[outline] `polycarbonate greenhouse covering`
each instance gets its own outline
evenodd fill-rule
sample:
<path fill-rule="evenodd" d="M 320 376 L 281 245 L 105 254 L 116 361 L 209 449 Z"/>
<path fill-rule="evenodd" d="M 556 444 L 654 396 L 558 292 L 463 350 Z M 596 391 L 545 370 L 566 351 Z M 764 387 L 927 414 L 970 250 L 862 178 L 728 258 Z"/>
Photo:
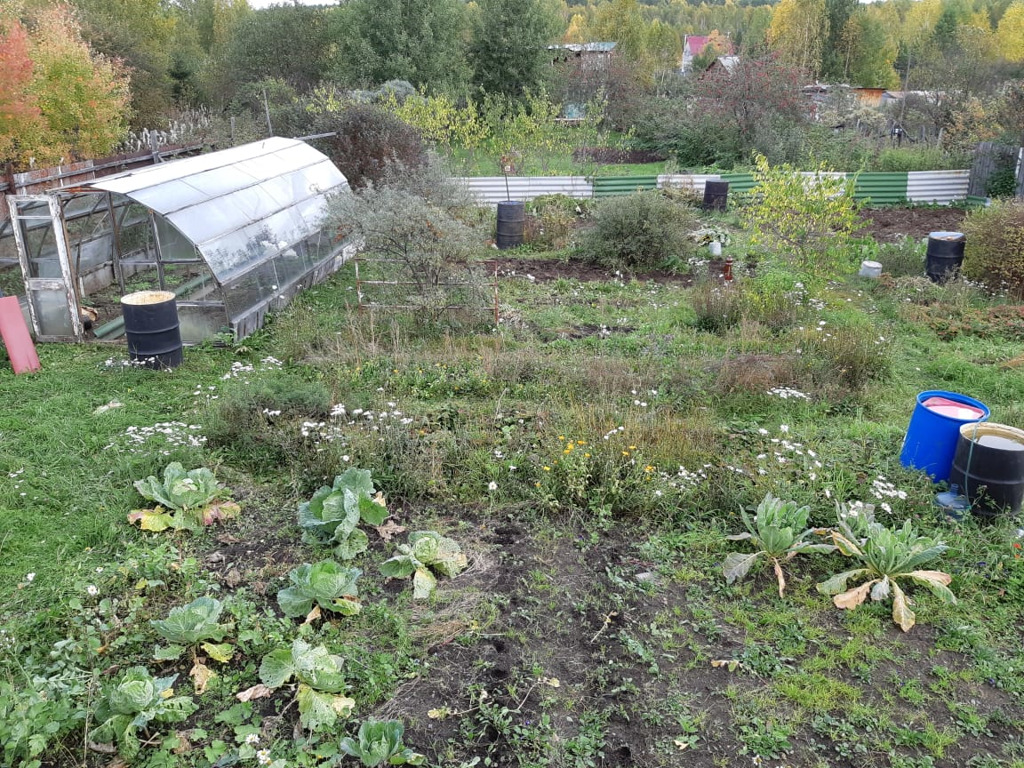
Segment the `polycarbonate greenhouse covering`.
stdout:
<path fill-rule="evenodd" d="M 136 170 L 90 182 L 85 186 L 126 196 L 159 214 L 197 248 L 222 286 L 321 231 L 327 195 L 349 189 L 346 178 L 327 157 L 300 140 L 274 137 L 254 143 Z"/>

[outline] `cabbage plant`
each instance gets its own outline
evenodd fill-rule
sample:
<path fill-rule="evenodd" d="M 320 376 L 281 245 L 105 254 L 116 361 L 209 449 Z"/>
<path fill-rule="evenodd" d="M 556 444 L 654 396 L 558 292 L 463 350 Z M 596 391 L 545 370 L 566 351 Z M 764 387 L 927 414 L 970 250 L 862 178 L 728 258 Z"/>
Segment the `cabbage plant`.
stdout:
<path fill-rule="evenodd" d="M 947 604 L 956 604 L 956 597 L 948 587 L 953 577 L 944 572 L 919 568 L 946 552 L 947 547 L 941 540 L 918 535 L 908 519 L 902 529 L 893 531 L 875 521 L 871 509 L 852 510 L 845 506 L 840 508 L 837 529 L 832 532 L 832 538 L 841 553 L 860 561 L 861 567 L 840 573 L 817 585 L 818 592 L 832 596 L 835 607 L 852 611 L 869 597 L 874 601 L 893 600 L 892 618 L 905 633 L 915 625 L 916 617 L 904 588 L 907 583 L 914 583 L 925 587 Z M 857 587 L 847 588 L 850 581 L 863 581 Z"/>
<path fill-rule="evenodd" d="M 798 554 L 817 552 L 832 552 L 837 548 L 830 544 L 815 544 L 808 540 L 811 535 L 817 533 L 816 529 L 807 527 L 810 510 L 808 506 L 799 507 L 795 501 L 784 501 L 768 493 L 758 506 L 752 520 L 742 506 L 740 512 L 747 531 L 739 534 L 728 536 L 729 540 L 750 540 L 757 550 L 752 553 L 733 552 L 727 556 L 723 565 L 723 573 L 729 585 L 743 578 L 759 558 L 763 557 L 772 563 L 778 583 L 779 595 L 783 596 L 786 583 L 782 569 L 782 563 L 791 560 Z"/>
<path fill-rule="evenodd" d="M 165 468 L 162 480 L 152 475 L 133 484 L 144 498 L 157 503 L 155 508 L 133 510 L 128 516 L 129 522 L 138 523 L 141 529 L 151 531 L 161 531 L 169 529 L 195 531 L 218 520 L 236 516 L 240 511 L 239 505 L 226 498 L 228 491 L 218 484 L 212 471 L 202 467 L 187 471 L 180 462 L 172 462 Z"/>
<path fill-rule="evenodd" d="M 322 727 L 333 727 L 339 717 L 348 717 L 355 705 L 354 700 L 342 694 L 347 688 L 342 672 L 343 661 L 341 657 L 333 655 L 323 646 L 313 646 L 297 638 L 290 647 L 281 647 L 267 654 L 262 661 L 259 674 L 263 684 L 270 688 L 279 688 L 294 678 L 298 682 L 297 698 L 301 725 L 311 731 Z"/>
<path fill-rule="evenodd" d="M 362 723 L 359 728 L 357 740 L 350 737 L 343 738 L 340 743 L 340 750 L 349 756 L 358 758 L 366 768 L 374 768 L 383 764 L 396 765 L 421 765 L 425 760 L 425 756 L 405 747 L 403 743 L 404 727 L 403 723 L 397 720 L 381 721 L 370 720 Z"/>
<path fill-rule="evenodd" d="M 333 485 L 321 487 L 308 502 L 301 503 L 297 519 L 303 531 L 303 540 L 308 543 L 333 544 L 335 555 L 344 560 L 351 559 L 368 548 L 368 536 L 358 526 L 361 521 L 374 526 L 381 526 L 388 515 L 383 495 L 374 491 L 370 470 L 351 468 L 335 478 Z"/>
<path fill-rule="evenodd" d="M 435 572 L 448 577 L 454 577 L 467 567 L 468 561 L 458 543 L 433 531 L 418 531 L 410 534 L 407 545 L 399 544 L 397 548 L 398 554 L 381 564 L 380 570 L 383 575 L 394 578 L 402 578 L 413 577 L 414 599 L 427 599 L 437 586 Z"/>
<path fill-rule="evenodd" d="M 346 568 L 333 561 L 326 561 L 314 564 L 303 564 L 289 572 L 289 578 L 293 585 L 279 591 L 277 597 L 278 603 L 285 615 L 291 618 L 303 616 L 316 617 L 310 612 L 324 610 L 340 613 L 346 616 L 358 614 L 361 610 L 358 594 L 357 581 L 362 572 L 356 568 Z"/>
<path fill-rule="evenodd" d="M 197 708 L 191 697 L 174 695 L 172 686 L 177 676 L 153 678 L 144 666 L 129 668 L 123 676 L 106 691 L 98 703 L 95 713 L 96 728 L 90 733 L 90 739 L 98 744 L 115 743 L 122 756 L 131 760 L 139 751 L 140 747 L 139 732 L 147 730 L 151 723 L 165 724 L 185 721 Z"/>

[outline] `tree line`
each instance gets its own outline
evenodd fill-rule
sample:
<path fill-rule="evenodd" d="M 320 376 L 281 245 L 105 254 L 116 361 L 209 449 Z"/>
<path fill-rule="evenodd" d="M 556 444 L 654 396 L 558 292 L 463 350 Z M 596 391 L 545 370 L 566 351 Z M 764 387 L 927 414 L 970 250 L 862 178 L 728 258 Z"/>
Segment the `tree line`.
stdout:
<path fill-rule="evenodd" d="M 204 108 L 217 115 L 237 113 L 307 95 L 317 91 L 370 91 L 389 81 L 405 81 L 422 92 L 461 101 L 499 98 L 514 106 L 545 90 L 556 100 L 575 101 L 594 95 L 578 83 L 588 77 L 577 62 L 559 68 L 549 45 L 559 43 L 616 42 L 615 77 L 603 84 L 615 128 L 626 129 L 639 119 L 639 104 L 649 96 L 672 97 L 682 91 L 679 69 L 685 35 L 707 35 L 709 44 L 694 63 L 700 70 L 728 51 L 794 68 L 806 82 L 823 81 L 890 89 L 955 91 L 967 98 L 981 98 L 1024 72 L 1024 0 L 886 0 L 867 5 L 851 0 L 784 0 L 774 3 L 611 0 L 349 0 L 338 5 L 310 6 L 283 4 L 256 11 L 241 0 L 7 0 L 0 8 L 0 161 L 18 166 L 109 152 L 129 127 L 158 127 L 181 110 Z"/>

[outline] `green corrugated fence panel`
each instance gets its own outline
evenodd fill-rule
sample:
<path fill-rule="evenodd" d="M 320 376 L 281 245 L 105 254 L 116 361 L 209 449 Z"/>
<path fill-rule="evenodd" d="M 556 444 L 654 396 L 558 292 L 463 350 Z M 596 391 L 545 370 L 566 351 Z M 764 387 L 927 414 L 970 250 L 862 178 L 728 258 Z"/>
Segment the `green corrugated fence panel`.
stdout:
<path fill-rule="evenodd" d="M 904 173 L 862 173 L 857 177 L 854 196 L 858 200 L 870 200 L 870 204 L 893 204 L 907 200 L 908 174 Z"/>
<path fill-rule="evenodd" d="M 755 186 L 753 175 L 749 173 L 731 173 L 729 174 L 721 174 L 721 181 L 728 181 L 730 185 L 729 189 L 730 193 L 740 193 L 749 192 L 753 190 Z"/>
<path fill-rule="evenodd" d="M 646 176 L 598 177 L 593 178 L 594 198 L 625 195 L 634 193 L 640 190 L 652 190 L 657 187 L 658 179 L 656 175 Z"/>

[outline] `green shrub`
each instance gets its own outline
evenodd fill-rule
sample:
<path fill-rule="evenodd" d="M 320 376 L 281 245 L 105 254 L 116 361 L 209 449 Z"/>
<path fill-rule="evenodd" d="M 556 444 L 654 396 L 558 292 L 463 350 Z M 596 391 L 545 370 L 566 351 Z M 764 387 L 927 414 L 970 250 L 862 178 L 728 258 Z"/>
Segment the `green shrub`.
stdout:
<path fill-rule="evenodd" d="M 743 283 L 743 314 L 745 318 L 758 322 L 775 332 L 780 332 L 796 324 L 806 310 L 808 295 L 805 285 L 789 272 L 767 271 L 750 280 Z"/>
<path fill-rule="evenodd" d="M 603 200 L 597 205 L 594 215 L 594 225 L 584 233 L 578 252 L 580 257 L 612 269 L 633 270 L 646 270 L 676 266 L 696 248 L 689 235 L 698 225 L 696 216 L 689 208 L 674 203 L 659 192 L 649 191 L 626 196 Z"/>
<path fill-rule="evenodd" d="M 800 268 L 812 273 L 825 274 L 832 272 L 851 260 L 848 247 L 854 228 L 860 223 L 857 214 L 858 206 L 853 197 L 854 177 L 831 177 L 824 167 L 818 169 L 814 177 L 803 176 L 789 165 L 770 166 L 764 155 L 756 159 L 755 180 L 757 184 L 754 202 L 744 212 L 745 223 L 752 229 L 751 242 L 771 248 Z"/>
<path fill-rule="evenodd" d="M 315 127 L 320 132 L 335 132 L 334 136 L 323 141 L 324 151 L 342 172 L 354 189 L 364 188 L 368 183 L 379 183 L 387 175 L 389 166 L 399 164 L 408 169 L 421 168 L 427 161 L 427 150 L 420 134 L 417 130 L 381 108 L 369 105 L 357 104 L 346 108 L 339 113 L 330 113 L 321 117 Z"/>
<path fill-rule="evenodd" d="M 590 200 L 579 200 L 560 194 L 538 196 L 526 204 L 527 221 L 525 242 L 539 247 L 559 249 L 567 246 L 578 223 L 588 216 L 593 206 Z"/>
<path fill-rule="evenodd" d="M 966 235 L 965 258 L 963 268 L 964 275 L 969 279 L 983 283 L 990 289 L 1000 291 L 1005 290 L 1015 297 L 1024 296 L 1024 201 L 998 201 L 986 208 L 972 210 L 964 222 L 963 230 Z"/>
<path fill-rule="evenodd" d="M 691 300 L 696 317 L 694 324 L 697 329 L 712 333 L 722 333 L 738 324 L 743 316 L 744 294 L 735 287 L 712 280 L 705 280 L 695 285 L 691 294 Z"/>
<path fill-rule="evenodd" d="M 882 264 L 883 271 L 894 277 L 920 276 L 924 273 L 925 251 L 925 246 L 915 238 L 904 236 L 891 243 L 880 244 L 872 259 Z"/>
<path fill-rule="evenodd" d="M 869 167 L 870 171 L 885 172 L 909 172 L 966 168 L 969 164 L 968 159 L 957 153 L 949 153 L 937 147 L 918 146 L 920 147 L 909 147 L 891 148 L 882 150 L 874 161 Z"/>
<path fill-rule="evenodd" d="M 217 400 L 211 401 L 203 424 L 209 447 L 229 449 L 247 466 L 266 468 L 287 466 L 292 462 L 301 462 L 307 452 L 301 450 L 301 440 L 294 425 L 297 420 L 322 421 L 328 417 L 331 406 L 330 394 L 321 382 L 309 382 L 295 375 L 280 375 L 270 379 L 234 383 L 224 388 Z"/>
<path fill-rule="evenodd" d="M 861 390 L 869 381 L 885 378 L 891 368 L 890 340 L 869 325 L 854 325 L 833 328 L 827 325 L 820 325 L 816 328 L 803 331 L 798 336 L 797 343 L 809 366 L 816 385 L 825 389 L 839 388 L 851 391 Z"/>

